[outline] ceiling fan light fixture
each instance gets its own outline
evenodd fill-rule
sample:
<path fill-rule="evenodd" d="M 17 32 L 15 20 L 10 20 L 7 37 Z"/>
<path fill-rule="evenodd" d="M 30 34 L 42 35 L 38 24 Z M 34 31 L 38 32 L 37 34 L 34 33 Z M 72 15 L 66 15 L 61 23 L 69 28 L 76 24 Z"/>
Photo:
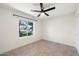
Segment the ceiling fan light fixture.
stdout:
<path fill-rule="evenodd" d="M 41 16 L 45 15 L 43 14 L 45 13 L 41 13 Z"/>

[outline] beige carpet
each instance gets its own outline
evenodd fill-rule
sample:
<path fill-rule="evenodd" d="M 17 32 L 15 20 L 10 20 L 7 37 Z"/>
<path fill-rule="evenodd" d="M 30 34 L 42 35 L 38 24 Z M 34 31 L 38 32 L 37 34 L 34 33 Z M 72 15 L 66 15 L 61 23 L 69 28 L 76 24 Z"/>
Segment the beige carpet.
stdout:
<path fill-rule="evenodd" d="M 52 42 L 45 40 L 40 40 L 40 41 L 27 45 L 24 46 L 10 51 L 3 54 L 2 55 L 16 56 L 77 56 L 78 55 L 77 50 L 73 47 L 61 44 L 53 42 Z"/>

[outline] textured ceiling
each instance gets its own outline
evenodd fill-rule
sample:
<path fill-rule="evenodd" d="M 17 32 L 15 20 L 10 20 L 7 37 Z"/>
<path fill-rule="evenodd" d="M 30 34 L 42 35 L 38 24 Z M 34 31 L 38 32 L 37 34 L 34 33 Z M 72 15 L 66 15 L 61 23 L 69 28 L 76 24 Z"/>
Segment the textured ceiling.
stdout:
<path fill-rule="evenodd" d="M 77 4 L 75 3 L 44 3 L 44 8 L 47 9 L 54 6 L 57 8 L 54 10 L 52 10 L 47 12 L 50 16 L 47 17 L 54 17 L 52 16 L 56 17 L 54 16 L 59 16 L 67 14 L 74 12 L 75 12 Z M 0 6 L 4 7 L 13 8 L 21 11 L 32 15 L 36 16 L 40 13 L 30 11 L 33 10 L 40 10 L 40 8 L 39 3 L 7 3 L 5 4 L 0 4 Z M 41 15 L 44 16 L 46 15 Z"/>

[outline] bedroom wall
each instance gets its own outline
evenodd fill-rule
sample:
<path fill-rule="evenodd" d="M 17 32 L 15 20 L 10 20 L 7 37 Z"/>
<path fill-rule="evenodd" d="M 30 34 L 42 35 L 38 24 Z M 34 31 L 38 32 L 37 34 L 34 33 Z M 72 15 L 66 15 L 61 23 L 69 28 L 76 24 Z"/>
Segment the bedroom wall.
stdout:
<path fill-rule="evenodd" d="M 30 15 L 24 13 L 16 10 L 14 9 L 9 9 L 1 7 L 0 8 L 0 53 L 2 53 L 10 50 L 24 45 L 27 44 L 34 42 L 40 39 L 41 39 L 40 36 L 40 29 L 41 25 L 40 27 L 40 21 L 38 22 L 33 21 L 34 25 L 33 24 L 33 28 L 34 26 L 33 31 L 34 29 L 33 34 L 32 36 L 20 37 L 19 36 L 19 18 L 18 18 L 14 16 L 13 15 L 13 14 L 17 14 L 20 15 L 25 16 L 36 19 L 36 18 Z"/>
<path fill-rule="evenodd" d="M 45 18 L 42 22 L 42 31 L 43 29 L 42 34 L 43 34 L 42 38 L 47 40 L 55 42 L 60 43 L 67 45 L 74 46 L 75 45 L 74 42 L 74 31 L 75 23 L 74 14 L 72 13 L 70 14 L 69 14 L 61 16 L 56 17 L 52 18 L 54 17 L 49 18 Z"/>
<path fill-rule="evenodd" d="M 75 46 L 77 49 L 79 53 L 79 4 L 78 4 L 75 16 L 76 23 L 75 24 L 75 33 L 74 31 L 75 35 Z"/>

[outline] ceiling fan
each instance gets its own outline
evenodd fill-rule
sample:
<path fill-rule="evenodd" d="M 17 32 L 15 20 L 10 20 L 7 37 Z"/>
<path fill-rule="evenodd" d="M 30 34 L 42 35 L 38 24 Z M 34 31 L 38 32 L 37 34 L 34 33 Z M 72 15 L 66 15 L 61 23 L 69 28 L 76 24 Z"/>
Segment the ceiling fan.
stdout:
<path fill-rule="evenodd" d="M 43 13 L 47 16 L 49 16 L 49 14 L 45 13 L 51 10 L 54 10 L 56 8 L 54 7 L 44 10 L 43 3 L 40 3 L 40 7 L 41 11 L 35 10 L 31 10 L 34 12 L 39 12 L 41 13 L 37 15 L 38 18 L 41 14 L 42 13 Z"/>

